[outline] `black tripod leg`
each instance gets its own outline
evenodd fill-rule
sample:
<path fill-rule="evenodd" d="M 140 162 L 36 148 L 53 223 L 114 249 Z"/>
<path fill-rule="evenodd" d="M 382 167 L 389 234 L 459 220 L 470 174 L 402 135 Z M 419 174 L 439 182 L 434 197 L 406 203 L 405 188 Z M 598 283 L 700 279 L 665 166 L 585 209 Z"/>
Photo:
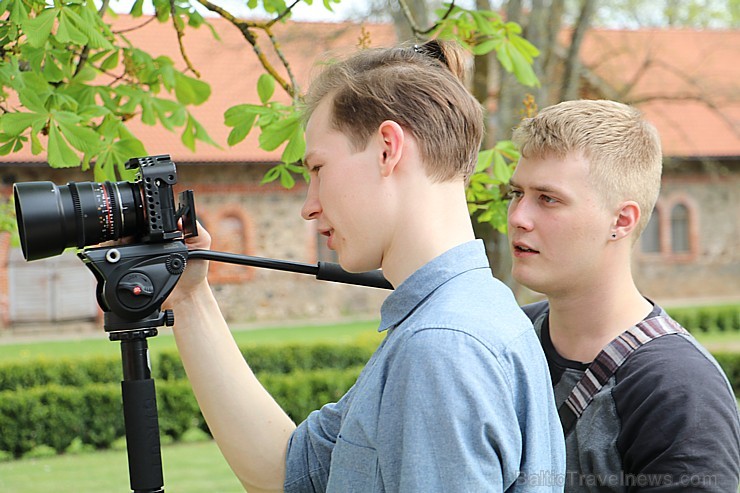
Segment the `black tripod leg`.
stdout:
<path fill-rule="evenodd" d="M 131 489 L 136 493 L 163 493 L 163 477 L 157 407 L 154 381 L 151 376 L 146 338 L 142 337 L 121 341 L 121 349 L 123 361 L 123 370 L 122 393 Z"/>

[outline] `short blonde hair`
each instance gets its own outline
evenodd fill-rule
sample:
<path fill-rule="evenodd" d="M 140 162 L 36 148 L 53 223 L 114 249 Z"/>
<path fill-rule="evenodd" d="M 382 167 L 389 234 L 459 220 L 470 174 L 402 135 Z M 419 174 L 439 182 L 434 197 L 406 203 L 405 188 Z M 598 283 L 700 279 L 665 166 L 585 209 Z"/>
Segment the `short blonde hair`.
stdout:
<path fill-rule="evenodd" d="M 589 175 L 594 185 L 608 206 L 614 206 L 624 200 L 633 200 L 639 204 L 641 215 L 633 241 L 637 239 L 646 226 L 659 195 L 662 169 L 662 155 L 659 135 L 655 127 L 644 119 L 642 113 L 634 107 L 614 101 L 602 100 L 575 100 L 560 103 L 544 109 L 534 117 L 523 120 L 513 133 L 513 140 L 524 158 L 548 158 L 564 159 L 567 155 L 581 155 L 588 160 L 590 168 Z"/>
<path fill-rule="evenodd" d="M 467 180 L 474 171 L 484 128 L 482 107 L 466 88 L 463 81 L 465 52 L 457 43 L 434 40 L 419 46 L 371 49 L 362 50 L 344 60 L 327 65 L 312 82 L 304 101 L 304 120 L 308 120 L 318 105 L 326 98 L 332 99 L 332 126 L 346 135 L 352 140 L 354 150 L 364 150 L 370 137 L 384 120 L 393 120 L 416 137 L 427 176 L 436 181 L 444 181 L 462 177 Z"/>

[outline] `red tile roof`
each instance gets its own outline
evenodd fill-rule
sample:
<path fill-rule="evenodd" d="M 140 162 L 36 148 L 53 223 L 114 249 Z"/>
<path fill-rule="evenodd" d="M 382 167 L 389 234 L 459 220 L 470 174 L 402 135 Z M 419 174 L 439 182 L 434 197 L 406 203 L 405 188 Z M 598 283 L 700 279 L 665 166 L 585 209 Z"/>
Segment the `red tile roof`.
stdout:
<path fill-rule="evenodd" d="M 585 41 L 581 54 L 582 63 L 610 86 L 618 99 L 637 105 L 658 128 L 663 142 L 664 154 L 668 156 L 740 156 L 740 31 L 650 30 L 631 31 L 591 30 Z"/>
<path fill-rule="evenodd" d="M 660 131 L 666 156 L 740 156 L 740 31 L 688 31 L 678 30 L 614 31 L 592 30 L 584 41 L 582 61 L 595 75 L 609 85 L 615 94 L 603 94 L 637 104 Z M 257 133 L 254 129 L 246 140 L 231 148 L 225 143 L 229 130 L 223 123 L 224 110 L 236 104 L 257 102 L 256 81 L 263 72 L 251 48 L 236 28 L 222 18 L 210 19 L 221 40 L 214 39 L 209 28 L 187 29 L 184 42 L 188 57 L 212 90 L 210 100 L 191 111 L 222 149 L 198 142 L 194 154 L 180 142 L 179 134 L 133 121 L 130 128 L 141 138 L 150 154 L 170 153 L 176 162 L 278 161 L 280 153 L 263 151 L 257 147 Z M 368 33 L 372 46 L 384 46 L 396 42 L 393 27 L 387 24 L 319 23 L 290 23 L 275 28 L 276 35 L 301 87 L 305 87 L 317 57 L 328 51 L 343 52 L 355 50 L 363 33 Z M 156 55 L 168 55 L 181 70 L 186 66 L 179 53 L 176 35 L 170 23 L 146 22 L 148 18 L 121 16 L 115 21 L 115 30 L 145 25 L 127 34 L 132 43 Z M 3 159 L 38 161 L 39 157 L 24 151 Z M 711 108 L 692 99 L 698 96 L 708 96 L 717 108 Z"/>

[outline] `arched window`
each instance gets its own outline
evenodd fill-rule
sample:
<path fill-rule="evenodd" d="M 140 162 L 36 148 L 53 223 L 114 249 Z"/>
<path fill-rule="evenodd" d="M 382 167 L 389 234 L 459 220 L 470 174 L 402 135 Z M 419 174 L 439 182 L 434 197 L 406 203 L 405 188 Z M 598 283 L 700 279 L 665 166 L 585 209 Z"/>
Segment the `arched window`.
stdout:
<path fill-rule="evenodd" d="M 689 215 L 689 211 L 685 204 L 679 203 L 674 206 L 671 211 L 670 221 L 671 225 L 671 252 L 682 254 L 691 253 Z"/>
<path fill-rule="evenodd" d="M 240 254 L 249 254 L 250 247 L 249 236 L 250 231 L 248 219 L 240 209 L 227 207 L 221 210 L 217 216 L 211 218 L 210 232 L 213 240 L 212 250 Z M 235 283 L 249 280 L 253 274 L 253 268 L 245 266 L 213 261 L 209 267 L 209 279 L 215 283 Z"/>
<path fill-rule="evenodd" d="M 660 236 L 660 212 L 656 207 L 653 212 L 647 225 L 641 236 L 641 251 L 644 253 L 661 253 Z"/>
<path fill-rule="evenodd" d="M 680 192 L 665 198 L 661 197 L 657 203 L 650 219 L 640 238 L 640 252 L 654 261 L 656 254 L 661 256 L 664 260 L 671 262 L 685 262 L 692 261 L 698 254 L 698 209 L 692 197 Z"/>

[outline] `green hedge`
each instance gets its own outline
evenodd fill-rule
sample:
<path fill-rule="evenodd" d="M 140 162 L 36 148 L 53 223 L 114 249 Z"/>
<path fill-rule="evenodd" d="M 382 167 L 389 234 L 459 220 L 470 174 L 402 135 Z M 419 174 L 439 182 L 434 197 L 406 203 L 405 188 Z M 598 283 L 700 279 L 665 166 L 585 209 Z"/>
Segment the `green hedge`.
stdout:
<path fill-rule="evenodd" d="M 121 375 L 119 358 L 93 358 L 78 361 L 70 360 L 53 361 L 39 360 L 27 364 L 9 363 L 0 365 L 0 388 L 7 389 L 0 391 L 0 451 L 18 458 L 39 446 L 50 447 L 59 452 L 65 451 L 75 440 L 98 449 L 107 448 L 124 435 L 120 382 Z M 326 403 L 338 400 L 353 384 L 374 348 L 374 343 L 324 344 L 244 347 L 242 351 L 262 383 L 295 422 L 300 422 L 311 412 Z M 208 431 L 176 352 L 160 354 L 153 362 L 157 393 L 160 430 L 162 435 L 178 441 L 188 429 L 198 428 Z M 728 376 L 736 393 L 740 394 L 740 353 L 715 353 L 716 358 Z"/>
<path fill-rule="evenodd" d="M 120 383 L 90 384 L 79 387 L 64 386 L 53 384 L 26 389 L 0 392 L 0 450 L 18 458 L 37 447 L 48 446 L 60 453 L 64 452 L 75 440 L 98 449 L 108 448 L 115 441 L 125 435 L 122 410 Z M 359 374 L 361 366 L 344 369 L 317 370 L 312 372 L 283 374 L 266 374 L 259 376 L 262 383 L 293 420 L 300 422 L 313 410 L 328 402 L 335 401 L 349 389 Z M 189 429 L 198 428 L 208 431 L 188 381 L 156 381 L 158 415 L 161 436 L 177 440 Z"/>
<path fill-rule="evenodd" d="M 122 377 L 122 365 L 120 357 L 93 357 L 91 358 L 77 359 L 69 358 L 53 360 L 42 358 L 24 362 L 7 362 L 0 364 L 0 391 L 26 389 L 53 384 L 64 386 L 81 386 L 93 383 L 107 383 L 120 381 Z"/>
<path fill-rule="evenodd" d="M 731 305 L 729 306 L 716 306 L 673 308 L 666 310 L 673 318 L 688 330 L 695 333 L 702 332 L 712 332 L 716 331 L 725 332 L 740 332 L 740 305 Z"/>
<path fill-rule="evenodd" d="M 320 369 L 341 369 L 365 364 L 369 359 L 377 344 L 370 343 L 336 344 L 328 343 L 243 346 L 240 349 L 251 369 L 256 373 L 266 373 L 283 374 Z M 154 369 L 155 378 L 166 380 L 178 380 L 186 378 L 178 351 L 161 352 Z"/>
<path fill-rule="evenodd" d="M 712 353 L 712 354 L 723 369 L 729 380 L 737 397 L 740 398 L 740 353 L 720 352 Z"/>

